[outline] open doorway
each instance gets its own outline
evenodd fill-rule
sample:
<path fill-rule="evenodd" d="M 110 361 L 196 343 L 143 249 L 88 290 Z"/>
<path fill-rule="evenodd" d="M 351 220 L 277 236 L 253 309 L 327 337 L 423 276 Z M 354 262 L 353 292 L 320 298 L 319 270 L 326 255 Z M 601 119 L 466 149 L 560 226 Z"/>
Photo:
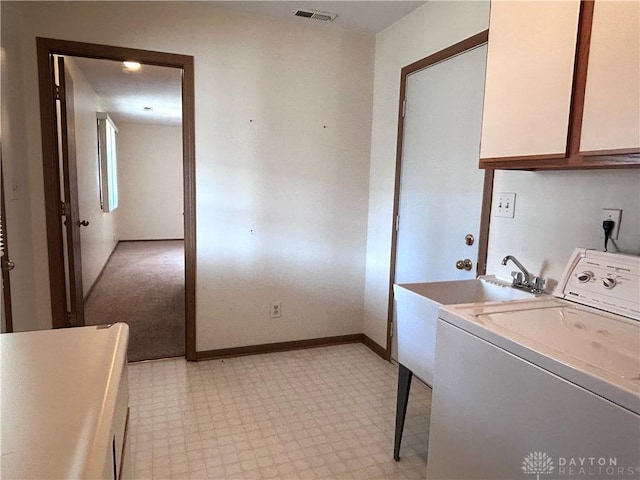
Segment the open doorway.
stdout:
<path fill-rule="evenodd" d="M 101 325 L 124 321 L 130 328 L 128 356 L 130 361 L 158 359 L 185 355 L 184 288 L 184 250 L 182 158 L 181 73 L 180 69 L 134 63 L 125 64 L 109 60 L 66 56 L 64 62 L 74 82 L 77 189 L 81 222 L 82 281 L 85 325 Z"/>
<path fill-rule="evenodd" d="M 128 298 L 139 316 L 152 315 L 148 305 L 167 310 L 158 304 L 164 302 L 182 310 L 182 332 L 165 330 L 164 336 L 183 337 L 178 343 L 188 360 L 195 360 L 195 192 L 193 58 L 189 56 L 38 38 L 38 52 L 47 228 L 53 328 L 127 320 L 126 309 L 113 310 L 112 306 L 125 301 L 115 297 L 116 292 L 98 294 L 102 283 L 117 285 L 124 294 L 136 289 L 137 294 Z M 120 123 L 120 134 L 128 146 L 121 166 L 127 175 L 118 175 L 111 164 L 96 153 L 90 161 L 97 162 L 93 180 L 84 165 L 86 149 L 79 150 L 73 130 L 76 110 L 72 102 L 80 93 L 74 81 L 81 79 L 84 90 L 102 90 L 104 97 L 96 110 L 95 139 L 102 138 L 100 154 L 110 145 L 109 134 L 100 133 L 100 122 L 107 131 Z M 172 136 L 177 138 L 180 163 L 177 168 L 181 181 L 177 182 L 182 198 L 178 206 L 180 218 L 176 220 L 176 212 L 170 213 L 157 191 L 146 214 L 144 203 L 135 193 L 156 182 L 148 172 L 146 181 L 140 180 L 140 163 L 153 162 L 149 157 L 143 161 L 140 150 L 145 134 L 168 141 Z M 146 92 L 173 84 L 179 89 L 177 106 L 162 105 L 154 107 L 148 99 L 141 98 L 139 108 L 131 102 L 119 109 L 107 92 L 108 77 L 121 74 L 124 61 L 137 61 L 143 68 L 156 73 L 156 87 L 146 85 Z M 171 283 L 173 290 L 164 294 L 154 289 L 146 292 L 142 287 L 150 283 L 134 276 L 129 287 L 112 276 L 118 266 L 131 267 L 132 254 L 140 259 L 141 250 L 147 266 L 146 276 L 161 283 Z M 97 178 L 100 211 L 93 221 L 105 224 L 95 229 L 93 242 L 82 242 L 82 237 L 91 227 L 91 221 L 80 216 L 89 212 L 86 205 L 79 204 L 88 190 L 77 182 L 95 182 Z M 142 125 L 139 120 L 146 117 L 165 117 L 165 126 Z M 177 177 L 174 164 L 168 171 L 153 170 L 158 177 Z M 144 240 L 144 242 L 125 242 L 129 246 L 123 249 L 117 240 Z M 171 178 L 165 189 L 176 191 L 175 178 Z M 119 209 L 119 195 L 113 195 L 117 188 L 126 200 Z M 113 181 L 122 178 L 133 180 L 133 185 Z M 181 353 L 175 350 L 158 356 L 174 356 Z M 162 148 L 158 139 L 150 150 Z M 175 266 L 180 269 L 180 280 L 175 278 Z M 142 269 L 134 266 L 128 272 L 139 273 Z M 132 88 L 123 85 L 118 88 L 123 91 Z M 177 281 L 184 287 L 175 289 Z M 85 316 L 89 309 L 93 319 Z M 145 359 L 145 354 L 134 359 Z M 160 330 L 151 328 L 156 335 Z"/>

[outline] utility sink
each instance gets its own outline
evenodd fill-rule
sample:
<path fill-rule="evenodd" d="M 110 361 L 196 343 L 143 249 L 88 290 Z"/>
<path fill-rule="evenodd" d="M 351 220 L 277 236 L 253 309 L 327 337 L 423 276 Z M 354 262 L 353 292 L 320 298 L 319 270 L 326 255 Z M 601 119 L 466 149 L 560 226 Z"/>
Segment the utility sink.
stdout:
<path fill-rule="evenodd" d="M 452 281 L 394 285 L 394 295 L 398 343 L 398 361 L 428 385 L 433 385 L 433 372 L 435 360 L 435 344 L 437 320 L 440 306 L 445 305 L 474 303 L 501 302 L 533 298 L 534 294 L 514 288 L 490 276 L 489 279 L 483 278 Z"/>

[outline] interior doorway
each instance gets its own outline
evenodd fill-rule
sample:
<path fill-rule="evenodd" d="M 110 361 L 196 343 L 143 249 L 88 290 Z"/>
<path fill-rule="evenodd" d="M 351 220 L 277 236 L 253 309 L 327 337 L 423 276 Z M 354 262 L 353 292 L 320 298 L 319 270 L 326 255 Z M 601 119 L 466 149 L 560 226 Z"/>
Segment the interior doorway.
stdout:
<path fill-rule="evenodd" d="M 478 166 L 486 55 L 487 32 L 483 32 L 402 69 L 394 215 L 396 227 L 393 232 L 392 241 L 387 353 L 393 359 L 397 359 L 397 326 L 392 284 L 433 282 L 471 278 L 485 273 L 490 204 L 494 171 L 481 171 Z"/>
<path fill-rule="evenodd" d="M 89 58 L 119 62 L 132 61 L 145 65 L 177 69 L 181 86 L 181 127 L 184 259 L 184 343 L 187 360 L 196 360 L 195 333 L 195 184 L 193 57 L 182 55 L 150 51 L 38 38 L 38 62 L 43 148 L 43 164 L 44 174 L 52 316 L 54 328 L 85 325 L 84 314 L 80 244 L 78 231 L 84 226 L 88 226 L 88 220 L 79 218 L 77 179 L 76 172 L 75 146 L 70 141 L 72 135 L 65 131 L 67 117 L 73 117 L 73 105 L 69 103 L 68 84 L 69 77 L 61 57 Z M 103 177 L 100 182 L 105 188 L 103 201 L 108 202 L 110 197 L 108 184 Z M 56 110 L 62 112 L 57 121 Z M 102 174 L 107 175 L 103 167 Z"/>

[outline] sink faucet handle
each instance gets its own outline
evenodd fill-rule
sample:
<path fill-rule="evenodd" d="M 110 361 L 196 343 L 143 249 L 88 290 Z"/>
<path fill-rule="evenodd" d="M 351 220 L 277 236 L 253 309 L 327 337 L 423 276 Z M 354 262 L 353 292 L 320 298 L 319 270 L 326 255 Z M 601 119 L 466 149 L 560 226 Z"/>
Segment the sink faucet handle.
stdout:
<path fill-rule="evenodd" d="M 532 291 L 535 293 L 542 293 L 545 285 L 546 284 L 546 280 L 544 278 L 536 276 L 537 277 L 534 277 L 532 285 L 533 289 Z"/>
<path fill-rule="evenodd" d="M 522 272 L 516 271 L 512 271 L 510 275 L 514 278 L 513 279 L 512 285 L 517 286 L 519 286 L 523 285 L 523 276 Z"/>

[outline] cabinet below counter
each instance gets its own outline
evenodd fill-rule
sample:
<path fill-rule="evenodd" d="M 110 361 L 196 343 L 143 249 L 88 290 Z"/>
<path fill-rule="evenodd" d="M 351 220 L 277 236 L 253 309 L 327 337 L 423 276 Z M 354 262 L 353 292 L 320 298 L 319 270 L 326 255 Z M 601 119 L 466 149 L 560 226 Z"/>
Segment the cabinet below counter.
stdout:
<path fill-rule="evenodd" d="M 2 460 L 0 474 L 3 479 L 82 478 L 120 479 L 129 477 L 127 449 L 128 404 L 127 351 L 129 330 L 125 323 L 109 325 L 6 334 L 0 336 L 2 367 L 0 410 Z"/>

